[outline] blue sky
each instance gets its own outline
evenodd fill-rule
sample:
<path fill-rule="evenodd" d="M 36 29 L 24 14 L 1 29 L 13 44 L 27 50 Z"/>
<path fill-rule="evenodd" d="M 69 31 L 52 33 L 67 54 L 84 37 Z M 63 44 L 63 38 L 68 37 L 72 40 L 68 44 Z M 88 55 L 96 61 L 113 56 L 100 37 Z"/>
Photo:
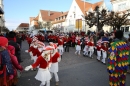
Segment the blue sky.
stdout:
<path fill-rule="evenodd" d="M 18 28 L 16 27 L 21 23 L 25 23 L 23 22 L 28 23 L 29 21 L 29 17 L 36 17 L 38 14 L 40 9 L 47 10 L 62 11 L 67 11 L 69 10 L 73 0 L 3 0 L 4 2 L 3 1 L 4 6 L 5 18 L 6 23 L 5 21 L 6 26 L 11 30 L 14 29 Z M 111 9 L 111 5 L 110 0 L 104 0 L 108 8 Z M 88 0 L 88 2 L 94 3 L 102 0 Z"/>

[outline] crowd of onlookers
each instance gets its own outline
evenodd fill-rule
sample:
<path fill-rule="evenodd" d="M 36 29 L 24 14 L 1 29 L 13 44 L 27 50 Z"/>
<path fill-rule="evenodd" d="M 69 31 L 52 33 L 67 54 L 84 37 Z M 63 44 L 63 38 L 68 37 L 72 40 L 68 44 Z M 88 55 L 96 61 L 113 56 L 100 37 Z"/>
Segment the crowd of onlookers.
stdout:
<path fill-rule="evenodd" d="M 19 64 L 22 62 L 23 62 L 21 58 L 21 53 L 22 41 L 26 40 L 25 39 L 25 34 L 21 33 L 16 33 L 12 31 L 4 34 L 0 34 L 0 86 L 16 86 L 16 85 L 18 81 L 18 74 L 20 74 L 20 73 L 23 69 L 23 67 Z"/>

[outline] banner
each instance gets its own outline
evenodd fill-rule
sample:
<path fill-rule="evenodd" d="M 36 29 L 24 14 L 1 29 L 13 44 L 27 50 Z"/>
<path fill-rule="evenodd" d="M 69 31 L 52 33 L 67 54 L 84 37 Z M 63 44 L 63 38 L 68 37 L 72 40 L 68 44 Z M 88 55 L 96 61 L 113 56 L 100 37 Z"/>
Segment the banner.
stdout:
<path fill-rule="evenodd" d="M 80 29 L 82 29 L 82 19 L 77 19 L 75 23 L 75 28 Z"/>

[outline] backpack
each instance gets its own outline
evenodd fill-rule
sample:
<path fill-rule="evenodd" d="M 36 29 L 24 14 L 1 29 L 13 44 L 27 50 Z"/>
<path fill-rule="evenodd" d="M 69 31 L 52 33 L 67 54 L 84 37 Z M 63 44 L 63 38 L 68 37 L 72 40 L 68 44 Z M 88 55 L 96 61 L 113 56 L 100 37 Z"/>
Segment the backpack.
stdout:
<path fill-rule="evenodd" d="M 0 75 L 3 74 L 3 67 L 1 54 L 0 52 Z"/>

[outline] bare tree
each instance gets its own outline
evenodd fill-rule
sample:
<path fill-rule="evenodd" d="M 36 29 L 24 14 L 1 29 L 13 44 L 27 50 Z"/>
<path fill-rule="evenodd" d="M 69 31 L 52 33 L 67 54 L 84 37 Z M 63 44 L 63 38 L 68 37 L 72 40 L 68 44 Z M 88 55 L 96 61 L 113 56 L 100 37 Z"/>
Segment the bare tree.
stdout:
<path fill-rule="evenodd" d="M 94 25 L 98 27 L 98 31 L 102 29 L 105 24 L 105 22 L 109 20 L 108 16 L 107 15 L 107 10 L 105 9 L 101 9 L 103 10 L 99 11 L 99 7 L 97 6 L 96 6 L 94 11 L 90 12 L 87 13 L 85 17 L 86 22 L 89 26 L 89 28 L 93 27 Z"/>
<path fill-rule="evenodd" d="M 130 15 L 129 11 L 121 12 L 115 12 L 111 11 L 108 15 L 108 16 L 110 20 L 106 22 L 106 25 L 112 26 L 113 28 L 113 30 L 120 29 L 121 26 L 124 25 L 128 24 L 129 22 L 128 16 L 130 16 Z"/>

